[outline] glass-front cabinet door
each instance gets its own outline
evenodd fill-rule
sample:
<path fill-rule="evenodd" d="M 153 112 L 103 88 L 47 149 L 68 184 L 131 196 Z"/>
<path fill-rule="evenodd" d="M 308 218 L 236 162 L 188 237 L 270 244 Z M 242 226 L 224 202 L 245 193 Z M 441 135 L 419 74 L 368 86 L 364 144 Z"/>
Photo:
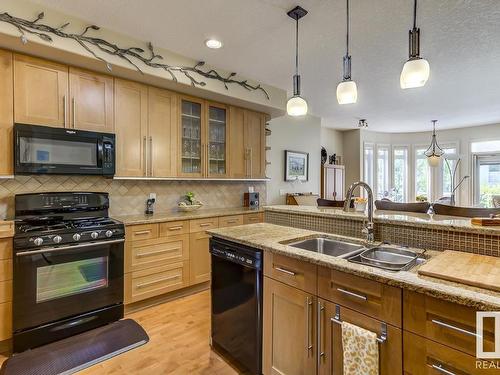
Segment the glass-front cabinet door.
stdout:
<path fill-rule="evenodd" d="M 181 98 L 181 105 L 180 117 L 181 125 L 181 149 L 180 174 L 186 176 L 203 176 L 204 172 L 204 153 L 205 144 L 203 141 L 205 135 L 204 128 L 204 105 L 203 101 L 192 98 Z"/>
<path fill-rule="evenodd" d="M 227 164 L 228 145 L 227 141 L 228 117 L 228 110 L 226 106 L 209 102 L 208 107 L 208 111 L 207 152 L 207 175 L 211 177 L 223 177 L 227 175 Z"/>

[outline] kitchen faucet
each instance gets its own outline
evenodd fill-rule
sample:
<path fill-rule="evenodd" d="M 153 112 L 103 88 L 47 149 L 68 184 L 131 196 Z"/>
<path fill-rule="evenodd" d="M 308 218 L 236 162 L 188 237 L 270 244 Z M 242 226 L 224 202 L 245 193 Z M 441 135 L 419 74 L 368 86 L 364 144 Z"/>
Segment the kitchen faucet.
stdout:
<path fill-rule="evenodd" d="M 348 212 L 350 207 L 350 203 L 355 189 L 359 186 L 359 187 L 363 187 L 366 191 L 368 195 L 368 220 L 367 224 L 363 227 L 362 233 L 366 235 L 366 239 L 369 243 L 374 241 L 374 234 L 373 211 L 373 193 L 371 188 L 366 182 L 360 181 L 352 184 L 348 189 L 344 203 L 343 211 Z"/>

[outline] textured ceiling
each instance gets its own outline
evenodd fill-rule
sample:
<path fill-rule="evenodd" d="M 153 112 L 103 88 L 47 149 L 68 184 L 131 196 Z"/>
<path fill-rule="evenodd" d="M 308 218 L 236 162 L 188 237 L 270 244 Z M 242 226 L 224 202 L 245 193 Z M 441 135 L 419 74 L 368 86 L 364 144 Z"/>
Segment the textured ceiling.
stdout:
<path fill-rule="evenodd" d="M 359 91 L 357 105 L 338 106 L 335 95 L 336 86 L 341 77 L 341 62 L 345 47 L 345 0 L 304 0 L 300 4 L 310 12 L 301 22 L 300 31 L 302 90 L 309 103 L 311 113 L 322 117 L 326 126 L 343 129 L 355 128 L 359 118 L 367 118 L 371 130 L 406 132 L 430 129 L 430 120 L 436 118 L 443 129 L 490 123 L 500 123 L 500 0 L 419 0 L 418 23 L 422 30 L 421 55 L 430 61 L 431 77 L 424 88 L 403 91 L 399 87 L 399 74 L 407 56 L 407 34 L 411 24 L 412 0 L 351 0 L 351 51 L 353 62 L 353 79 L 357 81 Z M 192 58 L 204 60 L 213 65 L 290 91 L 293 71 L 294 23 L 284 13 L 298 3 L 287 0 L 87 0 L 36 0 L 36 2 L 141 40 L 150 41 L 159 46 Z M 224 43 L 224 48 L 216 51 L 208 50 L 203 43 L 207 37 L 219 37 Z"/>

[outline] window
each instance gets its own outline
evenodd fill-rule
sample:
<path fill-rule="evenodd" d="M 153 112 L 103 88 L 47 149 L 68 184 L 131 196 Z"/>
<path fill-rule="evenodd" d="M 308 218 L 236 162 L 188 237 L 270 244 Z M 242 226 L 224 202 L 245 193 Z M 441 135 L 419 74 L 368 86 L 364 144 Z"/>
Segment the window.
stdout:
<path fill-rule="evenodd" d="M 389 187 L 389 148 L 386 146 L 377 146 L 377 159 L 376 164 L 377 186 L 377 198 L 380 199 L 384 198 L 388 198 L 390 194 Z"/>
<path fill-rule="evenodd" d="M 438 197 L 447 197 L 451 196 L 453 187 L 451 185 L 451 178 L 456 166 L 458 158 L 457 146 L 448 145 L 443 147 L 444 154 L 443 156 L 443 160 L 441 164 L 440 177 L 440 184 L 439 189 L 437 193 Z M 455 186 L 459 183 L 460 179 L 460 174 L 458 169 L 454 181 Z"/>
<path fill-rule="evenodd" d="M 430 170 L 425 153 L 428 147 L 417 147 L 415 150 L 415 198 L 418 200 L 430 200 Z"/>
<path fill-rule="evenodd" d="M 483 207 L 494 207 L 494 198 L 496 201 L 500 200 L 500 153 L 494 153 L 496 154 L 484 155 L 477 154 L 473 156 L 474 174 L 474 204 Z"/>
<path fill-rule="evenodd" d="M 364 181 L 368 184 L 373 188 L 374 186 L 374 157 L 373 153 L 374 149 L 373 144 L 365 143 L 364 146 Z"/>
<path fill-rule="evenodd" d="M 398 146 L 393 148 L 393 179 L 392 200 L 398 202 L 407 202 L 408 198 L 408 148 L 405 146 Z"/>

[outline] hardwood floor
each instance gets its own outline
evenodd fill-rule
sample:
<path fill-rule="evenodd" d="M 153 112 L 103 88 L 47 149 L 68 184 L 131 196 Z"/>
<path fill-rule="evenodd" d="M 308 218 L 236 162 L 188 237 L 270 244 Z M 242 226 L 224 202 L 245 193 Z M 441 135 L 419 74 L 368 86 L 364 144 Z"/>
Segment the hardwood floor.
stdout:
<path fill-rule="evenodd" d="M 142 325 L 150 337 L 150 341 L 145 345 L 79 372 L 80 375 L 127 374 L 173 374 L 186 375 L 190 374 L 217 375 L 234 375 L 238 373 L 209 348 L 210 304 L 209 291 L 205 291 L 126 315 Z M 0 355 L 0 363 L 7 358 Z"/>

